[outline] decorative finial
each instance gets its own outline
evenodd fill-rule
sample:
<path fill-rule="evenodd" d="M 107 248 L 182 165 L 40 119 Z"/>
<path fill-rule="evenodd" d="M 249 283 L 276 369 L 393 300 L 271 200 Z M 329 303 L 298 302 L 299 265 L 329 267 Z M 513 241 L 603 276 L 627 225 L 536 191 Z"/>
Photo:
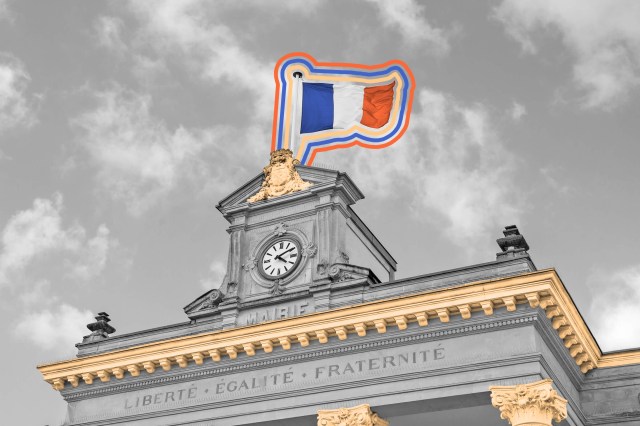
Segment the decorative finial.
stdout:
<path fill-rule="evenodd" d="M 497 259 L 506 259 L 521 256 L 526 256 L 529 249 L 529 246 L 523 235 L 521 235 L 516 225 L 510 225 L 505 227 L 504 232 L 503 230 L 504 237 L 495 240 L 503 252 L 497 254 Z"/>
<path fill-rule="evenodd" d="M 312 185 L 310 182 L 306 182 L 302 180 L 295 167 L 300 161 L 293 159 L 292 151 L 288 149 L 281 149 L 271 152 L 269 165 L 263 169 L 264 174 L 264 178 L 261 189 L 253 196 L 246 200 L 250 203 L 277 197 L 287 194 L 303 190 Z"/>
<path fill-rule="evenodd" d="M 100 312 L 96 317 L 95 315 L 96 322 L 87 324 L 87 328 L 92 332 L 89 336 L 84 336 L 82 343 L 94 342 L 95 341 L 103 340 L 109 337 L 109 334 L 115 333 L 116 329 L 107 323 L 111 321 L 108 314 L 105 312 Z"/>

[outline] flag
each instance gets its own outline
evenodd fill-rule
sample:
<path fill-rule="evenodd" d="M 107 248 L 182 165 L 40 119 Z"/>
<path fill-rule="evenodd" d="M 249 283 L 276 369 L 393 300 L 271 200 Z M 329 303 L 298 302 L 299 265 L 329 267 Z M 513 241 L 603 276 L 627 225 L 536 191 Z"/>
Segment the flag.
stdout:
<path fill-rule="evenodd" d="M 306 53 L 296 52 L 281 57 L 274 70 L 276 88 L 271 150 L 288 148 L 292 150 L 295 158 L 305 165 L 311 165 L 318 153 L 357 146 L 378 149 L 394 144 L 404 133 L 408 127 L 415 84 L 413 76 L 408 66 L 402 61 L 394 60 L 378 65 L 367 65 L 348 63 L 319 62 Z"/>
<path fill-rule="evenodd" d="M 345 129 L 358 123 L 364 126 L 377 129 L 388 123 L 393 103 L 395 81 L 387 85 L 365 87 L 361 85 L 345 84 L 308 83 L 303 83 L 300 133 L 311 133 L 323 130 L 334 129 Z"/>

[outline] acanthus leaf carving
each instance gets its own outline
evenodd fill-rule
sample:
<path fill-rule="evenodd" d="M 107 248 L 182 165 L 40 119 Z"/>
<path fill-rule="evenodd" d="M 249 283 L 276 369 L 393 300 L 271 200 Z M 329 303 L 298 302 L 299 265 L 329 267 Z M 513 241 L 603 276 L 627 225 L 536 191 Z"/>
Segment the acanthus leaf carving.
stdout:
<path fill-rule="evenodd" d="M 500 417 L 508 421 L 512 426 L 525 425 L 551 425 L 553 421 L 560 422 L 567 417 L 567 400 L 559 396 L 552 386 L 553 381 L 549 379 L 536 382 L 511 386 L 490 386 L 492 405 L 500 410 Z"/>
<path fill-rule="evenodd" d="M 390 424 L 387 421 L 381 418 L 374 412 L 373 412 L 368 404 L 365 404 L 350 408 L 341 408 L 333 410 L 318 410 L 318 426 L 387 426 Z"/>

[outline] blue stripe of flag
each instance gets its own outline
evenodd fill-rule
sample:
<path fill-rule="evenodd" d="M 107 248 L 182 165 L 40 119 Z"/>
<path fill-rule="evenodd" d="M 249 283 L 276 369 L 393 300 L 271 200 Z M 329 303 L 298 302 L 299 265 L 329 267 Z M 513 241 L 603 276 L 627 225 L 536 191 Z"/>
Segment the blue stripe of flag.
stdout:
<path fill-rule="evenodd" d="M 302 104 L 301 127 L 301 133 L 310 133 L 333 128 L 334 114 L 333 89 L 333 85 L 325 83 L 309 83 L 303 82 Z"/>

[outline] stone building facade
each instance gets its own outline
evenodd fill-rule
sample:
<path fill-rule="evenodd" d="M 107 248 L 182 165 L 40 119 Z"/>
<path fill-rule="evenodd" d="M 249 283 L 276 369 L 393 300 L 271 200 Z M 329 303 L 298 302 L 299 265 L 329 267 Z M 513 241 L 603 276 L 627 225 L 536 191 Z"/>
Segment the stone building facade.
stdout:
<path fill-rule="evenodd" d="M 320 168 L 295 166 L 281 155 L 274 155 L 265 176 L 259 175 L 220 202 L 218 208 L 231 225 L 227 274 L 220 288 L 206 292 L 184 308 L 189 322 L 116 336 L 106 313 L 99 314 L 79 348 L 76 359 L 38 366 L 45 379 L 68 402 L 67 425 L 394 425 L 551 425 L 640 425 L 640 350 L 602 353 L 555 270 L 537 270 L 529 255 L 526 241 L 515 226 L 505 228 L 496 261 L 399 280 L 395 280 L 396 261 L 350 207 L 364 196 L 345 173 Z M 246 201 L 259 192 L 266 194 L 260 201 Z"/>

